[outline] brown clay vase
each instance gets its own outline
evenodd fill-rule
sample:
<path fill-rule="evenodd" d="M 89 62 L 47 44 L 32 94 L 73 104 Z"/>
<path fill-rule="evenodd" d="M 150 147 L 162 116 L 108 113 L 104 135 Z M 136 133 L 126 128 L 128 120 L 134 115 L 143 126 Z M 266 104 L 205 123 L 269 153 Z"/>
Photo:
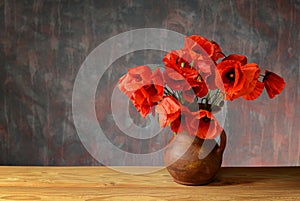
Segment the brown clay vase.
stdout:
<path fill-rule="evenodd" d="M 194 136 L 184 133 L 178 134 L 171 139 L 165 149 L 164 154 L 164 161 L 167 168 L 174 181 L 180 184 L 187 185 L 204 185 L 209 183 L 213 181 L 217 174 L 221 166 L 223 153 L 226 145 L 226 135 L 223 130 L 220 136 L 220 145 L 214 140 L 210 140 L 208 139 L 204 140 Z"/>

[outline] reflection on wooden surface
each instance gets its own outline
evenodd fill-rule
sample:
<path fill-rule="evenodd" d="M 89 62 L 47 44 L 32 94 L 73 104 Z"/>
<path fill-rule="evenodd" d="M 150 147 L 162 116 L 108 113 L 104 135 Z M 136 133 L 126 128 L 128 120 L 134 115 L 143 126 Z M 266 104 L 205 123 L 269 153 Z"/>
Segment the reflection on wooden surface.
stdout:
<path fill-rule="evenodd" d="M 0 167 L 0 200 L 83 200 L 87 201 L 102 200 L 160 200 L 222 200 L 226 201 L 237 200 L 298 200 L 300 197 L 300 168 L 286 168 L 222 168 L 217 178 L 211 184 L 204 186 L 184 186 L 173 182 L 171 177 L 165 169 L 150 174 L 136 175 L 132 175 L 112 170 L 106 167 L 6 167 Z M 140 169 L 147 171 L 151 171 L 155 167 L 124 167 L 124 171 L 132 171 Z"/>

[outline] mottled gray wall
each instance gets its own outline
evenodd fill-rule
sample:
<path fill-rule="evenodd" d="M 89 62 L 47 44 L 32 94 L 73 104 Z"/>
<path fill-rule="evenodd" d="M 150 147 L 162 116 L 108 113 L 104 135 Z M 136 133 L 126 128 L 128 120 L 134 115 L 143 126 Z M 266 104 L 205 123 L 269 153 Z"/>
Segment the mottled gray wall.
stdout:
<path fill-rule="evenodd" d="M 72 89 L 77 72 L 88 54 L 101 43 L 117 34 L 138 28 L 166 28 L 186 35 L 199 34 L 218 42 L 226 54 L 239 53 L 248 55 L 248 59 L 283 76 L 288 84 L 281 95 L 270 101 L 266 94 L 253 102 L 238 100 L 229 104 L 229 112 L 225 127 L 228 134 L 228 145 L 225 152 L 224 165 L 230 166 L 235 165 L 300 165 L 300 115 L 299 111 L 300 99 L 299 47 L 300 41 L 300 2 L 296 0 L 228 0 L 224 1 L 212 0 L 192 0 L 186 1 L 172 0 L 149 0 L 145 1 L 123 0 L 82 1 L 76 0 L 47 1 L 37 0 L 1 0 L 0 5 L 0 62 L 0 164 L 7 165 L 98 165 L 99 163 L 90 156 L 81 143 L 75 129 L 72 117 Z M 119 131 L 111 121 L 109 104 L 112 90 L 117 80 L 128 68 L 141 63 L 160 63 L 161 52 L 140 51 L 121 58 L 112 65 L 100 81 L 96 101 L 99 121 L 109 139 L 117 146 L 124 150 L 135 153 L 142 153 L 161 148 L 168 140 L 168 135 L 142 142 L 129 138 Z"/>

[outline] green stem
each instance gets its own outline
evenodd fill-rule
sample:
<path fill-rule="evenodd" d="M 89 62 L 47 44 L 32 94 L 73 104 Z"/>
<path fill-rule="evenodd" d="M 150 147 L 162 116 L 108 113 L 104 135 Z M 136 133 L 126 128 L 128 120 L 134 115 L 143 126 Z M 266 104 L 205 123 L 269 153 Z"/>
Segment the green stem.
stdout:
<path fill-rule="evenodd" d="M 206 100 L 205 104 L 207 105 L 209 103 L 210 99 L 210 92 L 209 90 L 206 96 Z"/>
<path fill-rule="evenodd" d="M 216 97 L 212 102 L 211 104 L 213 108 L 214 105 L 218 105 L 222 100 L 223 102 L 224 97 L 224 93 L 220 90 L 218 88 L 218 90 L 215 95 Z"/>

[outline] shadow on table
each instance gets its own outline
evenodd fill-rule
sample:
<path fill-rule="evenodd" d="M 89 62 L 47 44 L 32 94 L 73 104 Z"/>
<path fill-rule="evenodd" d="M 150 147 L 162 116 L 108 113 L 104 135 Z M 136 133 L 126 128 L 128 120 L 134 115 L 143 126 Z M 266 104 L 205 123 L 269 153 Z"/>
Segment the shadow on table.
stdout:
<path fill-rule="evenodd" d="M 217 176 L 209 185 L 212 186 L 221 186 L 238 185 L 249 184 L 254 183 L 261 182 L 267 178 L 256 175 L 255 176 L 253 175 L 250 176 L 249 174 L 240 172 L 241 173 L 231 174 L 222 173 L 218 175 Z"/>

